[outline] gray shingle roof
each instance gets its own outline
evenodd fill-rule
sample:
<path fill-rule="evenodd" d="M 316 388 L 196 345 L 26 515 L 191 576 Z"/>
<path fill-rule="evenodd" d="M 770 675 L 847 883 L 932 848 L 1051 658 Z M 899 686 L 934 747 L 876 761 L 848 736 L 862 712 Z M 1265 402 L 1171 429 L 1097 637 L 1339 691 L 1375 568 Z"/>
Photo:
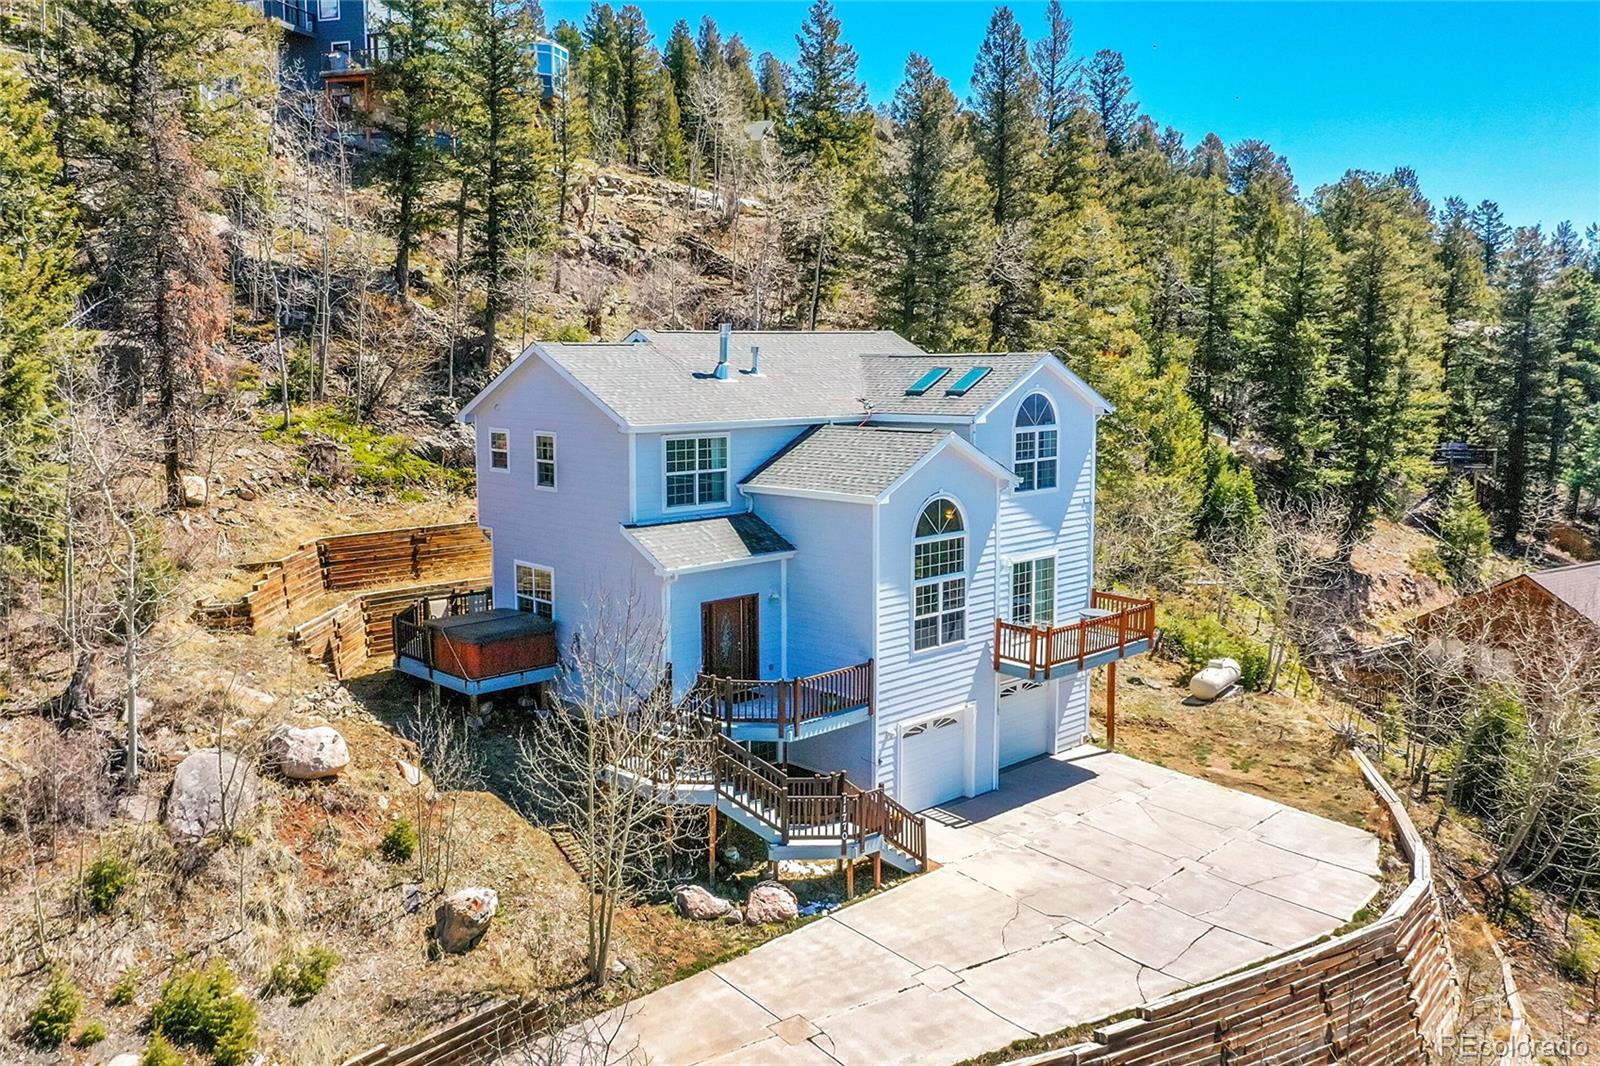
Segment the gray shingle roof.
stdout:
<path fill-rule="evenodd" d="M 760 517 L 750 512 L 735 515 L 695 519 L 652 525 L 627 526 L 629 533 L 663 571 L 734 563 L 767 555 L 795 551 L 794 546 Z"/>
<path fill-rule="evenodd" d="M 1600 561 L 1559 567 L 1526 575 L 1532 580 L 1582 615 L 1600 626 Z"/>
<path fill-rule="evenodd" d="M 1028 371 L 1045 353 L 930 355 L 892 331 L 734 331 L 730 343 L 730 375 L 726 381 L 714 378 L 720 342 L 717 332 L 638 331 L 630 343 L 541 343 L 541 349 L 629 425 L 642 427 L 728 421 L 854 419 L 868 413 L 973 416 Z M 947 390 L 967 368 L 980 365 L 993 367 L 991 374 L 962 397 L 948 396 Z M 923 397 L 906 397 L 905 389 L 933 366 L 951 366 L 951 372 Z M 751 374 L 751 346 L 760 347 L 761 374 Z"/>
<path fill-rule="evenodd" d="M 751 489 L 796 489 L 877 498 L 903 474 L 951 435 L 948 431 L 904 430 L 836 425 L 826 425 L 801 435 L 796 441 L 741 483 Z"/>

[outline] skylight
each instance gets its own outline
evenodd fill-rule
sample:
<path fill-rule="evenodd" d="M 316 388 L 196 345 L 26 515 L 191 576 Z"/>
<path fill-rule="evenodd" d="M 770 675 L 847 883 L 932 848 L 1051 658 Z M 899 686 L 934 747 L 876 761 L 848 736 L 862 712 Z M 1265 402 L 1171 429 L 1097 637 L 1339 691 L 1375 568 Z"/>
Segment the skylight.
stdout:
<path fill-rule="evenodd" d="M 951 368 L 947 367 L 934 367 L 929 370 L 907 389 L 904 395 L 913 396 L 919 396 L 923 395 L 948 374 Z"/>
<path fill-rule="evenodd" d="M 993 368 L 986 366 L 975 366 L 968 370 L 948 388 L 946 395 L 953 396 L 961 396 L 968 392 L 989 374 Z"/>

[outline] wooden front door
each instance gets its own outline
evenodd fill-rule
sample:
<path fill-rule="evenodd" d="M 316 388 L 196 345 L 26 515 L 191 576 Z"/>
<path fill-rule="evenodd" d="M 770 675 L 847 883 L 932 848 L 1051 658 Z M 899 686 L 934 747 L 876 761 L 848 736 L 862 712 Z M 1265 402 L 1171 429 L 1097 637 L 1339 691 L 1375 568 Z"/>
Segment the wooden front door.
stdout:
<path fill-rule="evenodd" d="M 760 678 L 759 650 L 758 596 L 753 594 L 702 603 L 702 668 L 704 672 L 715 676 L 745 679 Z"/>

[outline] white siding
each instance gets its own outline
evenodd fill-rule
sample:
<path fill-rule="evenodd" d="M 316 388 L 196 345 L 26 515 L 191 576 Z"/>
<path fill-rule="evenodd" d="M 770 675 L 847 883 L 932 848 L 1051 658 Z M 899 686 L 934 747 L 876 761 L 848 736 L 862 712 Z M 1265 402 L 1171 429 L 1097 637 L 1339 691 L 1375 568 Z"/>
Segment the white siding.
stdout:
<path fill-rule="evenodd" d="M 791 763 L 821 772 L 844 770 L 852 783 L 864 789 L 872 788 L 873 772 L 871 750 L 873 723 L 868 721 L 789 743 L 786 757 Z"/>
<path fill-rule="evenodd" d="M 829 671 L 859 663 L 873 657 L 872 620 L 871 505 L 764 495 L 757 500 L 756 511 L 796 548 L 796 556 L 788 562 L 788 620 L 789 642 L 788 672 L 791 677 Z"/>
<path fill-rule="evenodd" d="M 1017 407 L 1034 391 L 1044 392 L 1055 406 L 1059 432 L 1058 484 L 1056 489 L 1017 494 L 1007 493 L 1001 508 L 1001 554 L 1006 563 L 1001 611 L 1009 612 L 1009 559 L 1037 556 L 1054 550 L 1057 561 L 1056 613 L 1058 622 L 1070 621 L 1077 610 L 1087 606 L 1092 585 L 1092 536 L 1094 489 L 1094 455 L 1096 424 L 1094 413 L 1080 397 L 1045 370 L 1037 370 L 976 428 L 975 444 L 1009 470 L 1013 463 L 1013 433 Z"/>
<path fill-rule="evenodd" d="M 976 717 L 970 729 L 969 771 L 973 793 L 995 788 L 993 724 L 997 687 L 991 661 L 995 597 L 997 480 L 948 448 L 905 483 L 879 508 L 877 780 L 896 792 L 896 736 L 908 721 L 975 703 Z M 912 651 L 912 548 L 916 520 L 929 499 L 942 495 L 955 499 L 963 511 L 967 534 L 968 612 L 965 641 L 922 651 Z"/>
<path fill-rule="evenodd" d="M 704 602 L 752 594 L 757 596 L 761 671 L 764 678 L 779 678 L 782 633 L 780 604 L 778 598 L 781 588 L 780 561 L 769 561 L 683 575 L 669 582 L 670 657 L 673 664 L 675 688 L 682 693 L 692 684 L 703 662 L 701 606 Z"/>
<path fill-rule="evenodd" d="M 554 569 L 554 615 L 563 645 L 588 621 L 592 604 L 633 599 L 639 611 L 660 616 L 660 580 L 619 530 L 627 515 L 628 437 L 603 413 L 542 362 L 534 361 L 489 404 L 475 414 L 479 523 L 492 531 L 494 596 L 497 606 L 514 606 L 514 563 L 518 560 Z M 542 431 L 557 435 L 557 492 L 534 489 L 534 435 Z M 510 436 L 510 470 L 489 468 L 489 430 L 506 430 Z"/>
<path fill-rule="evenodd" d="M 1090 672 L 1073 674 L 1053 684 L 1056 691 L 1057 720 L 1056 751 L 1063 752 L 1082 744 L 1089 731 Z"/>
<path fill-rule="evenodd" d="M 783 426 L 668 434 L 640 433 L 635 435 L 635 505 L 638 523 L 745 510 L 745 501 L 737 486 L 759 466 L 804 431 L 805 427 Z M 669 437 L 722 436 L 729 437 L 729 455 L 728 500 L 727 505 L 665 509 L 665 442 Z"/>

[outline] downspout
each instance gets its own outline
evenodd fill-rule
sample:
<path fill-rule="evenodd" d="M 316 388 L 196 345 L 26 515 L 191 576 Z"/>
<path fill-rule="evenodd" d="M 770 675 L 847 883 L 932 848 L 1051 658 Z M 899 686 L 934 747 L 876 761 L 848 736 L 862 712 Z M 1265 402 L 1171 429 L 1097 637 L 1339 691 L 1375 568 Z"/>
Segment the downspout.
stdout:
<path fill-rule="evenodd" d="M 880 502 L 875 500 L 872 505 L 871 532 L 872 573 L 871 622 L 871 651 L 874 664 L 883 663 L 880 645 L 881 588 L 880 581 Z M 881 785 L 880 729 L 877 721 L 872 721 L 871 726 L 872 787 L 877 789 Z M 872 675 L 872 692 L 873 706 L 881 713 L 883 706 L 881 695 L 881 670 L 875 666 Z M 897 786 L 899 763 L 898 744 L 896 740 Z"/>

